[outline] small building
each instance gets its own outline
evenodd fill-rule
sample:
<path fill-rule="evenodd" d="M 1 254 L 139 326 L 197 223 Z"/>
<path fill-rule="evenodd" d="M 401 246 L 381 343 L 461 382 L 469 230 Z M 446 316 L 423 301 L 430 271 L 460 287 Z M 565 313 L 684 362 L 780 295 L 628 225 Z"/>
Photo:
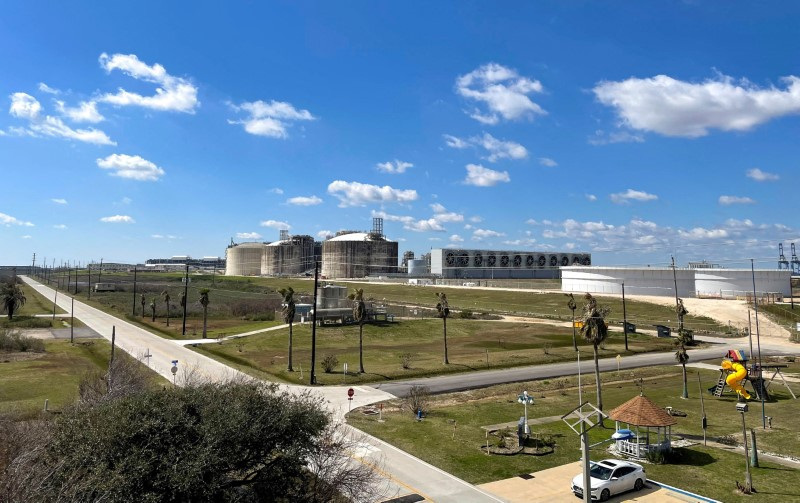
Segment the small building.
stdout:
<path fill-rule="evenodd" d="M 646 397 L 640 394 L 609 412 L 609 418 L 616 422 L 616 433 L 612 438 L 616 438 L 616 450 L 622 455 L 639 459 L 646 458 L 648 452 L 655 451 L 667 451 L 671 449 L 671 426 L 677 423 L 674 417 L 670 416 L 664 409 L 659 407 Z"/>

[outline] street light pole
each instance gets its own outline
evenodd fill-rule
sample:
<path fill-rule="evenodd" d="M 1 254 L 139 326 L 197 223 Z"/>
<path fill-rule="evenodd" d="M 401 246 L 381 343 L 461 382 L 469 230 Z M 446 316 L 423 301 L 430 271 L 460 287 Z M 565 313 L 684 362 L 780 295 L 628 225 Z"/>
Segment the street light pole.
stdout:
<path fill-rule="evenodd" d="M 624 336 L 625 350 L 628 351 L 628 325 L 626 311 L 625 290 L 625 286 L 624 281 L 621 283 L 622 291 L 623 318 L 623 328 Z"/>
<path fill-rule="evenodd" d="M 185 336 L 186 332 L 186 317 L 188 301 L 188 276 L 189 266 L 188 261 L 185 266 L 184 289 L 183 317 L 182 330 L 182 335 Z"/>
<path fill-rule="evenodd" d="M 751 258 L 751 271 L 753 286 L 753 294 L 754 308 L 757 338 L 758 362 L 759 395 L 761 399 L 762 411 L 762 425 L 763 429 L 766 429 L 765 400 L 764 393 L 765 395 L 765 387 L 763 379 L 763 371 L 760 342 L 760 334 L 758 314 L 756 287 L 754 269 L 754 260 Z"/>

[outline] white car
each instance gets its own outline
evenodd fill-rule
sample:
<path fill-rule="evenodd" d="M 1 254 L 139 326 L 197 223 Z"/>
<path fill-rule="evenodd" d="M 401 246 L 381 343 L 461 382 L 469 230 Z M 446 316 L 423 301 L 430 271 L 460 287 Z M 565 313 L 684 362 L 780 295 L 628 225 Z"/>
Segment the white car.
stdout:
<path fill-rule="evenodd" d="M 611 496 L 631 490 L 639 491 L 643 488 L 646 480 L 645 470 L 641 465 L 631 462 L 613 459 L 608 459 L 596 463 L 590 461 L 591 500 L 607 501 Z M 573 478 L 571 487 L 573 492 L 576 496 L 583 497 L 583 474 L 581 473 Z"/>

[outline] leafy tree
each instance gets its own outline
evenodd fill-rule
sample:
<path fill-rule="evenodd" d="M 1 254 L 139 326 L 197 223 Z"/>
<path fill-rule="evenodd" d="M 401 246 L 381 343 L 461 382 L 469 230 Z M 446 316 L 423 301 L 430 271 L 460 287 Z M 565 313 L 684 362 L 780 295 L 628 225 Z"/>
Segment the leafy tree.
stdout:
<path fill-rule="evenodd" d="M 13 280 L 7 281 L 9 282 L 4 283 L 0 292 L 0 298 L 2 298 L 2 303 L 7 313 L 9 320 L 13 320 L 13 315 L 15 311 L 23 306 L 27 300 L 22 288 Z"/>
<path fill-rule="evenodd" d="M 170 296 L 169 292 L 165 290 L 161 294 L 164 301 L 167 309 L 166 326 L 169 326 L 170 320 Z"/>
<path fill-rule="evenodd" d="M 597 404 L 597 408 L 602 411 L 603 407 L 601 388 L 601 383 L 598 356 L 598 347 L 605 341 L 608 336 L 608 328 L 604 318 L 610 311 L 608 307 L 598 307 L 596 299 L 590 294 L 586 293 L 584 297 L 586 301 L 583 314 L 583 325 L 581 329 L 581 334 L 586 341 L 592 344 L 595 370 Z M 602 424 L 602 415 L 598 415 L 598 421 Z"/>
<path fill-rule="evenodd" d="M 382 499 L 375 494 L 376 480 L 371 467 L 352 462 L 347 456 L 350 439 L 330 423 L 330 418 L 314 396 L 279 391 L 276 385 L 253 382 L 230 382 L 144 391 L 116 399 L 73 407 L 51 420 L 16 426 L 26 442 L 4 443 L 12 461 L 0 475 L 5 498 L 11 501 L 85 502 L 92 501 L 125 502 L 163 502 L 192 501 L 239 502 L 267 501 L 282 502 L 372 501 Z M 1 435 L 13 439 L 4 427 Z"/>
<path fill-rule="evenodd" d="M 448 301 L 445 293 L 441 292 L 436 294 L 439 300 L 436 305 L 436 309 L 439 317 L 443 319 L 444 352 L 444 364 L 449 364 L 448 353 L 447 340 L 446 321 L 450 313 Z"/>
<path fill-rule="evenodd" d="M 289 325 L 288 358 L 288 371 L 293 371 L 292 357 L 293 347 L 293 322 L 296 312 L 295 304 L 293 296 L 294 295 L 294 291 L 292 287 L 288 287 L 279 290 L 279 292 L 283 298 L 283 303 L 281 312 L 284 323 Z"/>
<path fill-rule="evenodd" d="M 206 288 L 202 288 L 200 291 L 200 297 L 199 301 L 203 308 L 203 330 L 202 337 L 205 339 L 207 336 L 207 316 L 209 301 L 209 295 L 210 290 Z"/>
<path fill-rule="evenodd" d="M 354 320 L 359 324 L 359 364 L 360 366 L 359 373 L 365 373 L 363 362 L 363 326 L 367 316 L 366 308 L 363 296 L 363 289 L 355 289 L 348 297 L 348 298 L 353 301 L 353 314 Z"/>
<path fill-rule="evenodd" d="M 679 324 L 678 337 L 676 341 L 677 351 L 676 349 L 675 357 L 676 361 L 682 365 L 683 388 L 682 397 L 684 398 L 688 398 L 688 390 L 686 364 L 689 360 L 689 356 L 686 347 L 690 341 L 690 334 L 691 332 L 685 329 L 683 321 L 685 315 L 688 314 L 688 310 L 684 307 L 683 300 L 679 298 L 676 304 L 676 313 L 679 318 Z"/>
<path fill-rule="evenodd" d="M 154 322 L 155 322 L 156 303 L 156 299 L 154 296 L 151 300 L 150 306 L 152 314 L 151 321 Z"/>

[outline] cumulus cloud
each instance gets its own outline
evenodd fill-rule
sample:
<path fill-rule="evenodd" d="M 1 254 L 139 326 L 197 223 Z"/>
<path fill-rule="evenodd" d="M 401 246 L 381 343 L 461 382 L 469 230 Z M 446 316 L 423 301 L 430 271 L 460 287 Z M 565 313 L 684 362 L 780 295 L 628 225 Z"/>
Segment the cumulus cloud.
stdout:
<path fill-rule="evenodd" d="M 288 204 L 300 206 L 311 206 L 320 204 L 324 201 L 322 199 L 316 196 L 298 196 L 287 199 Z"/>
<path fill-rule="evenodd" d="M 398 160 L 395 160 L 376 164 L 376 167 L 380 172 L 392 174 L 401 174 L 405 172 L 408 168 L 413 167 L 414 164 Z"/>
<path fill-rule="evenodd" d="M 464 242 L 464 238 L 457 234 L 454 234 L 449 237 L 449 241 L 453 243 L 459 243 Z"/>
<path fill-rule="evenodd" d="M 67 225 L 63 224 L 55 224 L 57 225 L 53 225 L 53 228 L 60 230 L 64 230 L 68 228 Z"/>
<path fill-rule="evenodd" d="M 501 119 L 514 120 L 547 114 L 542 108 L 530 99 L 528 95 L 543 92 L 543 87 L 539 81 L 520 76 L 515 69 L 508 68 L 496 63 L 487 63 L 467 74 L 458 77 L 456 81 L 456 92 L 463 97 L 484 106 L 485 110 L 478 107 L 469 112 L 470 117 L 484 124 L 493 125 L 499 123 Z"/>
<path fill-rule="evenodd" d="M 288 230 L 292 227 L 288 223 L 274 220 L 270 219 L 270 220 L 261 221 L 259 226 L 272 228 L 280 230 Z"/>
<path fill-rule="evenodd" d="M 593 202 L 597 200 L 597 196 L 593 194 L 585 194 L 585 197 L 588 201 Z"/>
<path fill-rule="evenodd" d="M 28 227 L 32 227 L 35 225 L 28 221 L 23 221 L 4 213 L 0 213 L 0 225 L 8 227 L 12 225 L 23 226 Z"/>
<path fill-rule="evenodd" d="M 759 182 L 770 181 L 776 181 L 780 179 L 779 175 L 771 173 L 765 172 L 758 168 L 754 168 L 746 171 L 746 176 L 754 180 Z"/>
<path fill-rule="evenodd" d="M 447 145 L 453 148 L 461 149 L 469 147 L 479 147 L 485 149 L 487 154 L 484 158 L 491 162 L 495 162 L 501 159 L 510 159 L 517 160 L 527 158 L 528 152 L 526 148 L 520 144 L 512 141 L 500 140 L 485 132 L 482 136 L 476 136 L 466 139 L 462 139 L 448 135 L 443 135 Z"/>
<path fill-rule="evenodd" d="M 472 240 L 475 241 L 483 241 L 484 239 L 498 237 L 504 237 L 505 233 L 500 232 L 489 229 L 478 228 L 473 231 Z"/>
<path fill-rule="evenodd" d="M 62 198 L 53 198 L 50 200 L 54 203 L 64 205 L 68 204 L 67 200 Z"/>
<path fill-rule="evenodd" d="M 465 184 L 483 187 L 493 186 L 502 182 L 510 182 L 510 177 L 507 171 L 497 171 L 481 166 L 483 165 L 468 164 L 466 167 L 467 175 L 464 181 Z"/>
<path fill-rule="evenodd" d="M 554 160 L 550 158 L 545 157 L 541 157 L 540 159 L 539 157 L 539 164 L 546 167 L 554 167 L 558 166 L 558 163 Z"/>
<path fill-rule="evenodd" d="M 52 88 L 46 84 L 42 82 L 40 82 L 37 87 L 38 87 L 39 91 L 49 94 L 57 95 L 61 93 L 58 89 Z"/>
<path fill-rule="evenodd" d="M 108 73 L 117 70 L 137 80 L 156 84 L 155 94 L 151 96 L 145 96 L 119 88 L 116 93 L 108 93 L 100 97 L 100 101 L 119 106 L 136 106 L 161 111 L 175 111 L 189 113 L 193 113 L 199 105 L 197 94 L 198 89 L 186 79 L 169 75 L 161 64 L 148 65 L 140 60 L 133 54 L 114 54 L 110 56 L 103 52 L 99 58 L 100 65 Z"/>
<path fill-rule="evenodd" d="M 435 203 L 430 205 L 434 213 L 434 218 L 439 222 L 445 223 L 456 222 L 461 222 L 464 220 L 464 216 L 458 213 L 449 211 L 442 205 L 438 203 Z"/>
<path fill-rule="evenodd" d="M 296 121 L 309 121 L 317 119 L 307 110 L 301 109 L 299 110 L 289 103 L 272 100 L 269 103 L 259 100 L 254 102 L 245 102 L 239 105 L 230 104 L 233 111 L 245 111 L 248 115 L 245 119 L 228 120 L 228 124 L 241 124 L 248 133 L 259 136 L 283 139 L 288 137 L 287 128 Z"/>
<path fill-rule="evenodd" d="M 632 201 L 645 202 L 659 199 L 657 195 L 647 193 L 647 192 L 630 189 L 627 189 L 627 191 L 619 193 L 610 194 L 611 201 L 616 204 L 627 204 Z"/>
<path fill-rule="evenodd" d="M 153 234 L 152 233 L 151 238 L 156 239 L 166 239 L 168 240 L 179 239 L 179 237 L 174 235 L 169 235 Z"/>
<path fill-rule="evenodd" d="M 530 238 L 526 238 L 524 239 L 506 240 L 501 243 L 508 246 L 523 247 L 530 247 L 536 245 L 536 239 Z"/>
<path fill-rule="evenodd" d="M 663 135 L 693 138 L 708 135 L 710 128 L 725 131 L 746 131 L 775 118 L 800 113 L 800 78 L 793 76 L 781 78 L 784 88 L 758 86 L 744 79 L 736 80 L 728 76 L 720 75 L 702 82 L 690 82 L 678 80 L 666 75 L 659 75 L 649 78 L 631 78 L 621 81 L 604 81 L 597 84 L 592 91 L 601 104 L 613 107 L 624 125 L 635 130 L 656 132 Z"/>
<path fill-rule="evenodd" d="M 141 181 L 155 181 L 165 174 L 164 170 L 153 163 L 137 155 L 133 156 L 122 154 L 113 154 L 103 158 L 98 158 L 96 162 L 99 168 L 111 170 L 111 175 L 119 177 Z"/>
<path fill-rule="evenodd" d="M 283 189 L 279 188 L 272 188 L 267 191 L 274 194 L 282 195 L 284 193 Z"/>
<path fill-rule="evenodd" d="M 371 216 L 382 218 L 387 221 L 394 222 L 401 222 L 405 230 L 416 232 L 445 232 L 446 230 L 441 221 L 438 220 L 434 217 L 426 219 L 420 219 L 410 216 L 393 215 L 382 211 L 373 211 Z"/>
<path fill-rule="evenodd" d="M 235 235 L 237 239 L 251 239 L 255 240 L 257 239 L 261 239 L 262 237 L 259 233 L 255 232 L 239 232 Z"/>
<path fill-rule="evenodd" d="M 56 101 L 56 107 L 59 112 L 74 122 L 81 122 L 98 123 L 106 119 L 97 111 L 97 102 L 93 101 L 83 101 L 76 107 L 67 107 L 63 101 Z"/>
<path fill-rule="evenodd" d="M 102 145 L 117 145 L 104 132 L 93 128 L 85 129 L 73 129 L 65 124 L 60 118 L 43 114 L 42 106 L 35 98 L 25 93 L 19 92 L 11 95 L 11 106 L 8 112 L 14 117 L 28 121 L 27 128 L 14 128 L 14 133 L 32 136 L 43 136 L 56 137 L 75 140 L 87 143 Z"/>
<path fill-rule="evenodd" d="M 127 215 L 113 215 L 115 216 L 102 217 L 99 221 L 106 223 L 135 223 L 135 220 L 131 217 Z"/>
<path fill-rule="evenodd" d="M 744 204 L 754 204 L 756 201 L 749 197 L 744 197 L 725 195 L 721 195 L 718 200 L 719 204 L 723 205 Z"/>
<path fill-rule="evenodd" d="M 321 230 L 316 233 L 316 236 L 321 239 L 326 240 L 335 235 L 334 234 L 334 233 L 329 230 Z"/>
<path fill-rule="evenodd" d="M 608 133 L 602 130 L 597 130 L 594 134 L 588 138 L 588 143 L 592 145 L 602 145 L 618 143 L 640 143 L 644 142 L 644 138 L 640 135 L 634 134 L 627 131 L 617 131 Z"/>
<path fill-rule="evenodd" d="M 401 203 L 405 203 L 417 200 L 418 196 L 416 190 L 410 189 L 401 190 L 393 188 L 389 186 L 379 186 L 357 182 L 348 182 L 340 180 L 335 180 L 329 184 L 327 192 L 340 200 L 339 207 L 360 206 L 364 206 L 368 204 Z"/>

